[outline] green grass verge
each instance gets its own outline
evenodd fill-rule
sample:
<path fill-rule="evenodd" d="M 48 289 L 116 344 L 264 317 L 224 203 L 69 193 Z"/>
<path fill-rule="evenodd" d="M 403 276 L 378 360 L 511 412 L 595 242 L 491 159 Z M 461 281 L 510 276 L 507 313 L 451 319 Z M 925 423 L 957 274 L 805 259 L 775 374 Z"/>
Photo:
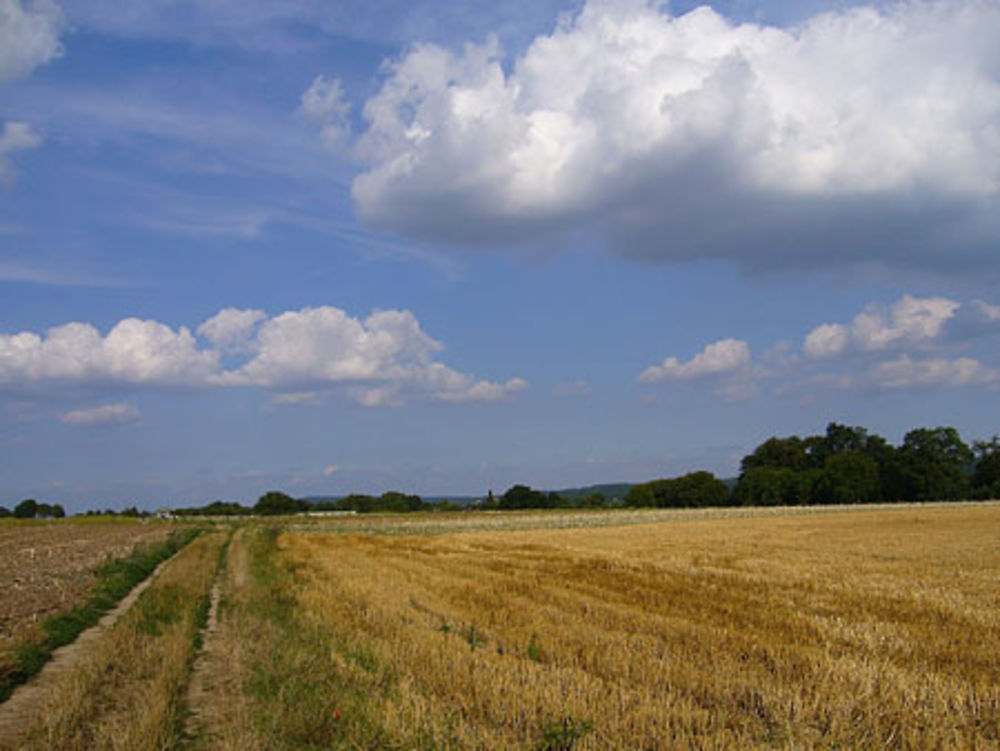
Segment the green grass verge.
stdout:
<path fill-rule="evenodd" d="M 80 633 L 95 624 L 138 584 L 147 578 L 160 563 L 173 555 L 201 533 L 200 529 L 173 530 L 163 542 L 138 544 L 128 556 L 106 562 L 96 572 L 96 581 L 87 602 L 68 611 L 48 618 L 43 624 L 45 635 L 42 641 L 23 645 L 18 649 L 16 667 L 0 677 L 0 702 L 6 700 L 15 689 L 38 673 L 51 657 L 54 650 L 75 640 Z"/>
<path fill-rule="evenodd" d="M 393 677 L 379 668 L 373 655 L 360 653 L 341 643 L 336 633 L 304 618 L 296 596 L 298 585 L 294 569 L 280 559 L 276 541 L 279 529 L 255 529 L 247 541 L 250 557 L 250 575 L 242 604 L 223 605 L 243 612 L 233 613 L 247 628 L 245 632 L 250 650 L 250 670 L 243 687 L 254 706 L 253 716 L 257 725 L 255 735 L 263 747 L 284 751 L 314 749 L 398 748 L 380 725 L 379 699 L 393 690 Z M 338 651 L 349 659 L 365 666 L 367 680 L 359 684 L 356 678 L 341 674 L 330 660 L 331 651 Z M 423 747 L 410 743 L 407 748 Z"/>

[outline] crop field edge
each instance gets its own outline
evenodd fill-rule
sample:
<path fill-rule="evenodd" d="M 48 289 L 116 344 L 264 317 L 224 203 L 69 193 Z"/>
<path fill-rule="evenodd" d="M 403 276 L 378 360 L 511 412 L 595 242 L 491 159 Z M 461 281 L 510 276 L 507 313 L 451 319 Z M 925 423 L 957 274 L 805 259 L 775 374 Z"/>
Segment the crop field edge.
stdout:
<path fill-rule="evenodd" d="M 132 589 L 151 575 L 158 565 L 175 555 L 203 532 L 200 528 L 173 529 L 162 542 L 138 542 L 128 555 L 106 561 L 96 569 L 96 580 L 85 603 L 49 617 L 43 622 L 44 638 L 40 641 L 21 642 L 16 651 L 16 666 L 0 679 L 0 704 L 6 701 L 16 689 L 38 674 L 51 658 L 55 650 L 74 641 L 80 633 L 96 624 L 102 616 L 115 607 Z"/>

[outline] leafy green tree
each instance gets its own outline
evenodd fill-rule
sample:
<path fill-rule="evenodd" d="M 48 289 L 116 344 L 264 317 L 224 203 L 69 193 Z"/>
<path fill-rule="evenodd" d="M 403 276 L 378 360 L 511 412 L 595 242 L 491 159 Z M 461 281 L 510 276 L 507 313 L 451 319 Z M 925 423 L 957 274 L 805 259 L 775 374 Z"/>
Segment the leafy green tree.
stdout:
<path fill-rule="evenodd" d="M 973 448 L 976 457 L 972 481 L 977 496 L 987 498 L 1000 496 L 1000 436 L 993 436 L 991 440 L 975 442 Z"/>
<path fill-rule="evenodd" d="M 656 504 L 656 498 L 650 483 L 642 483 L 631 486 L 623 499 L 626 506 L 633 507 L 654 507 Z"/>
<path fill-rule="evenodd" d="M 756 466 L 742 473 L 734 491 L 734 499 L 738 504 L 746 506 L 772 506 L 798 503 L 799 494 L 798 473 L 789 467 Z"/>
<path fill-rule="evenodd" d="M 260 497 L 253 508 L 254 513 L 261 515 L 277 515 L 294 513 L 308 509 L 308 503 L 295 499 L 285 493 L 278 491 L 269 491 Z"/>
<path fill-rule="evenodd" d="M 14 510 L 14 516 L 17 518 L 35 518 L 38 510 L 38 503 L 33 499 L 25 499 L 18 504 Z"/>
<path fill-rule="evenodd" d="M 808 468 L 812 464 L 807 449 L 808 444 L 796 435 L 783 438 L 772 437 L 758 446 L 753 453 L 744 457 L 741 463 L 741 474 L 753 469 L 765 467 L 782 469 L 801 470 Z"/>
<path fill-rule="evenodd" d="M 712 473 L 707 471 L 695 471 L 676 478 L 673 491 L 679 505 L 694 507 L 711 507 L 728 505 L 730 501 L 730 492 L 729 487 Z"/>
<path fill-rule="evenodd" d="M 900 479 L 903 492 L 903 500 L 924 501 L 960 499 L 968 495 L 971 472 L 975 457 L 972 451 L 961 439 L 957 430 L 952 427 L 939 427 L 933 429 L 923 428 L 912 430 L 905 437 L 898 454 Z"/>
<path fill-rule="evenodd" d="M 52 506 L 52 514 L 53 518 L 65 518 L 66 514 L 63 506 L 57 503 Z"/>
<path fill-rule="evenodd" d="M 4 506 L 0 506 L 0 518 L 11 517 L 12 513 L 9 509 Z"/>
<path fill-rule="evenodd" d="M 841 504 L 870 502 L 879 499 L 881 486 L 878 466 L 875 460 L 858 449 L 847 449 L 842 452 L 829 455 L 826 459 L 820 480 L 817 487 L 818 495 L 817 501 L 822 503 Z"/>
<path fill-rule="evenodd" d="M 336 505 L 339 510 L 353 510 L 359 513 L 373 513 L 376 509 L 376 499 L 372 496 L 364 494 L 351 494 L 340 499 Z"/>
<path fill-rule="evenodd" d="M 504 510 L 511 510 L 549 507 L 550 502 L 548 496 L 544 493 L 521 484 L 517 484 L 508 489 L 501 497 L 499 501 L 499 509 Z"/>
<path fill-rule="evenodd" d="M 846 453 L 863 452 L 868 448 L 869 436 L 867 431 L 864 427 L 843 425 L 831 421 L 827 426 L 825 434 L 821 441 L 822 449 L 821 464 L 824 464 L 828 457 Z"/>
<path fill-rule="evenodd" d="M 382 511 L 399 512 L 409 512 L 418 511 L 422 509 L 424 505 L 422 499 L 417 495 L 408 495 L 395 491 L 388 491 L 379 498 L 377 504 L 378 509 Z"/>
<path fill-rule="evenodd" d="M 626 505 L 635 506 L 654 506 L 664 508 L 706 507 L 727 505 L 731 499 L 728 486 L 708 471 L 695 471 L 676 478 L 661 479 L 633 486 L 629 489 L 625 499 Z"/>

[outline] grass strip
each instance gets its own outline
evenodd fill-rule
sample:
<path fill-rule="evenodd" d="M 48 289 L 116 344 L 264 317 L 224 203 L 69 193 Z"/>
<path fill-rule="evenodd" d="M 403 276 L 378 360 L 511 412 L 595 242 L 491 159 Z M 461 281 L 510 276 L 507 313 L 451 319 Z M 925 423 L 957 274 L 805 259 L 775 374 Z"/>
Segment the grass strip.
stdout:
<path fill-rule="evenodd" d="M 164 541 L 138 544 L 129 555 L 108 561 L 96 569 L 96 581 L 86 602 L 65 612 L 48 618 L 43 622 L 44 638 L 40 641 L 23 644 L 17 650 L 15 667 L 0 678 L 0 702 L 5 701 L 18 686 L 26 682 L 40 671 L 58 648 L 74 641 L 80 633 L 94 625 L 137 585 L 148 577 L 160 563 L 173 555 L 201 533 L 200 529 L 173 530 Z"/>
<path fill-rule="evenodd" d="M 295 569 L 282 559 L 277 541 L 281 529 L 256 527 L 247 529 L 237 543 L 245 554 L 246 580 L 238 590 L 231 589 L 223 599 L 220 615 L 220 637 L 231 658 L 223 669 L 223 695 L 220 699 L 219 738 L 203 739 L 195 748 L 240 749 L 244 751 L 303 751 L 307 749 L 424 748 L 410 739 L 401 745 L 382 727 L 381 698 L 395 690 L 394 680 L 370 663 L 362 681 L 331 663 L 331 653 L 344 649 L 334 632 L 305 617 L 295 593 L 300 588 Z"/>
<path fill-rule="evenodd" d="M 174 556 L 136 602 L 68 671 L 59 675 L 42 705 L 38 706 L 17 740 L 17 751 L 114 751 L 162 751 L 184 747 L 183 722 L 186 715 L 186 698 L 205 597 L 214 582 L 219 559 L 219 551 L 228 536 L 222 532 L 205 534 Z"/>

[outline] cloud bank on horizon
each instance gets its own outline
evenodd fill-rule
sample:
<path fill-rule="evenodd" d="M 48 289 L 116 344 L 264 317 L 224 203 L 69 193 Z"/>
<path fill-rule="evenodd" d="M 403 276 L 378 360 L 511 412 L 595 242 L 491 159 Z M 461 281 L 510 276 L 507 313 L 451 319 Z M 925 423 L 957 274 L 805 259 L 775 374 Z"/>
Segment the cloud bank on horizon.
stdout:
<path fill-rule="evenodd" d="M 527 387 L 525 380 L 515 377 L 503 382 L 478 380 L 433 359 L 444 346 L 426 334 L 410 311 L 380 310 L 360 320 L 333 306 L 324 306 L 285 312 L 272 318 L 258 310 L 223 309 L 192 332 L 183 325 L 176 330 L 161 322 L 131 318 L 120 321 L 104 335 L 89 323 L 73 322 L 54 327 L 43 335 L 28 331 L 0 336 L 0 389 L 23 394 L 51 394 L 53 390 L 98 392 L 118 388 L 192 388 L 255 387 L 276 393 L 275 404 L 312 403 L 331 393 L 369 407 L 398 405 L 414 398 L 454 403 L 487 402 L 506 398 Z M 114 422 L 123 416 L 122 410 L 70 412 L 62 419 L 70 423 Z"/>
<path fill-rule="evenodd" d="M 787 340 L 776 343 L 755 362 L 747 342 L 732 337 L 709 344 L 685 362 L 672 355 L 659 364 L 649 366 L 638 375 L 639 384 L 685 381 L 709 383 L 720 398 L 736 401 L 754 394 L 761 382 L 775 381 L 779 392 L 826 389 L 849 390 L 886 390 L 940 387 L 979 387 L 1000 388 L 1000 363 L 997 367 L 974 357 L 956 356 L 978 339 L 1000 337 L 1000 307 L 977 300 L 965 303 L 942 297 L 920 298 L 905 294 L 890 306 L 871 303 L 849 323 L 826 323 L 816 326 L 805 336 L 799 352 Z"/>
<path fill-rule="evenodd" d="M 854 262 L 958 272 L 991 266 L 1000 233 L 1000 7 L 989 0 L 932 0 L 825 12 L 789 29 L 733 21 L 706 6 L 679 16 L 647 0 L 593 0 L 511 61 L 494 41 L 467 44 L 457 51 L 420 43 L 390 65 L 380 91 L 363 104 L 365 127 L 354 147 L 367 166 L 353 181 L 352 193 L 359 216 L 370 225 L 416 238 L 474 248 L 547 240 L 581 231 L 601 233 L 619 254 L 650 262 L 720 257 L 746 267 L 819 267 Z"/>

